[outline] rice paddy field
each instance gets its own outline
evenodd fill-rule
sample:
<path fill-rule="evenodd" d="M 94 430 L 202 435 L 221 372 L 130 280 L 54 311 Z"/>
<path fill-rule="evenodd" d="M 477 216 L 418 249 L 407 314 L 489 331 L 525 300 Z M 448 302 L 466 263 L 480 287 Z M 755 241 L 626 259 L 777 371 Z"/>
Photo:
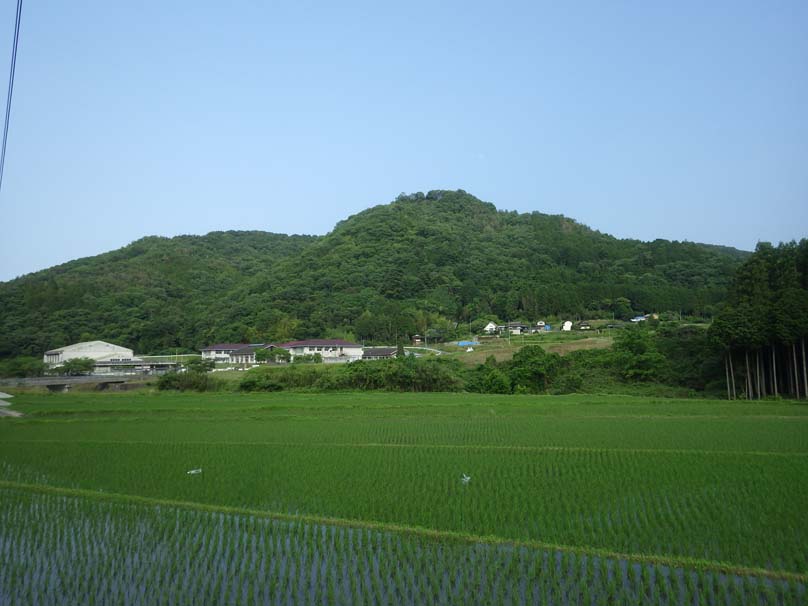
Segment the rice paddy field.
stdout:
<path fill-rule="evenodd" d="M 130 394 L 18 394 L 11 406 L 26 416 L 0 419 L 0 604 L 797 604 L 808 602 L 808 406 L 798 403 L 655 399 L 620 396 L 483 396 L 475 394 Z"/>

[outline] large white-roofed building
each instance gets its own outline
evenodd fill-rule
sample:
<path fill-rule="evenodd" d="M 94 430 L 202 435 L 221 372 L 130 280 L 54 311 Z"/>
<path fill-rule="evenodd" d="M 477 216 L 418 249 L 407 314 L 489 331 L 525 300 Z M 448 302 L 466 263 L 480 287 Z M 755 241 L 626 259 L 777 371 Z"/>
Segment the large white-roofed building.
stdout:
<path fill-rule="evenodd" d="M 139 361 L 134 358 L 133 350 L 128 348 L 101 341 L 88 341 L 74 344 L 44 352 L 43 361 L 51 367 L 58 366 L 71 359 L 80 358 L 89 358 L 99 362 L 116 362 Z"/>

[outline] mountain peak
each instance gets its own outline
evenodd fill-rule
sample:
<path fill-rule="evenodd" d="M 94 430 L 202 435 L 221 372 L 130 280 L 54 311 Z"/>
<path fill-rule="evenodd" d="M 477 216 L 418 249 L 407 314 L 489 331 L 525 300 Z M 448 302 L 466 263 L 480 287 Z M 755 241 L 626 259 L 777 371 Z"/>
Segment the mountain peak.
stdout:
<path fill-rule="evenodd" d="M 485 317 L 531 320 L 558 314 L 589 315 L 607 313 L 612 300 L 626 298 L 637 312 L 670 310 L 707 314 L 723 298 L 739 258 L 735 251 L 684 242 L 622 240 L 597 232 L 565 216 L 502 211 L 462 190 L 434 190 L 427 193 L 402 194 L 390 203 L 369 208 L 340 222 L 326 237 L 292 236 L 252 231 L 213 232 L 204 236 L 146 237 L 115 251 L 75 261 L 0 285 L 0 356 L 35 354 L 65 343 L 98 339 L 117 343 L 147 354 L 177 347 L 193 349 L 210 342 L 253 342 L 338 335 L 381 340 L 418 330 L 418 323 L 452 326 Z"/>

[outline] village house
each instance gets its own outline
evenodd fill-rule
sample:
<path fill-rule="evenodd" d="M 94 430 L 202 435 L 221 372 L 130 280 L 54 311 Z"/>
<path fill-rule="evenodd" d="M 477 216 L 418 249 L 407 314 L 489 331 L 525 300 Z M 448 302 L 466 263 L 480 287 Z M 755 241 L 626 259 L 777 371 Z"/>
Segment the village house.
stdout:
<path fill-rule="evenodd" d="M 237 364 L 253 364 L 257 363 L 256 354 L 259 351 L 276 349 L 278 346 L 274 344 L 248 344 L 232 352 L 229 357 L 229 362 Z"/>
<path fill-rule="evenodd" d="M 201 351 L 202 358 L 206 360 L 213 360 L 216 362 L 230 362 L 231 360 L 230 355 L 236 351 L 249 346 L 249 344 L 243 343 L 220 343 L 205 347 Z"/>
<path fill-rule="evenodd" d="M 311 339 L 290 342 L 277 345 L 289 351 L 292 362 L 296 356 L 313 355 L 319 354 L 322 358 L 323 362 L 330 363 L 349 362 L 362 359 L 363 353 L 363 345 L 337 339 Z"/>
<path fill-rule="evenodd" d="M 498 332 L 498 327 L 496 323 L 492 321 L 489 321 L 483 329 L 484 332 L 489 335 L 492 335 Z"/>
<path fill-rule="evenodd" d="M 497 331 L 501 334 L 505 333 L 505 334 L 509 333 L 513 335 L 519 335 L 526 334 L 530 332 L 530 326 L 521 322 L 509 322 L 506 324 L 497 326 Z"/>

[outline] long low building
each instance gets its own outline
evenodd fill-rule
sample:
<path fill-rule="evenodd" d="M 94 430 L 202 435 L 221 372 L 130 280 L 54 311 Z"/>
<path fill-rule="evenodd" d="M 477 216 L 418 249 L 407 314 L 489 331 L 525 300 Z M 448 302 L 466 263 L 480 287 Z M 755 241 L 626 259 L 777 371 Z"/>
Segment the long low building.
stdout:
<path fill-rule="evenodd" d="M 363 349 L 363 355 L 362 359 L 368 361 L 384 359 L 391 359 L 396 357 L 398 352 L 397 347 L 369 347 Z"/>
<path fill-rule="evenodd" d="M 205 347 L 201 351 L 202 358 L 208 360 L 213 360 L 217 362 L 231 362 L 231 354 L 240 349 L 249 346 L 249 344 L 241 343 L 220 343 Z"/>
<path fill-rule="evenodd" d="M 281 344 L 277 346 L 289 351 L 293 360 L 296 356 L 312 355 L 320 354 L 324 362 L 348 362 L 362 359 L 364 349 L 362 345 L 339 339 L 312 339 L 308 340 L 293 341 Z"/>
<path fill-rule="evenodd" d="M 324 363 L 349 362 L 363 359 L 364 346 L 360 344 L 338 339 L 309 339 L 277 344 L 240 344 L 226 343 L 213 345 L 206 347 L 201 350 L 203 358 L 223 362 L 238 364 L 256 364 L 256 352 L 262 350 L 283 349 L 289 352 L 291 361 L 296 357 L 320 355 Z"/>

